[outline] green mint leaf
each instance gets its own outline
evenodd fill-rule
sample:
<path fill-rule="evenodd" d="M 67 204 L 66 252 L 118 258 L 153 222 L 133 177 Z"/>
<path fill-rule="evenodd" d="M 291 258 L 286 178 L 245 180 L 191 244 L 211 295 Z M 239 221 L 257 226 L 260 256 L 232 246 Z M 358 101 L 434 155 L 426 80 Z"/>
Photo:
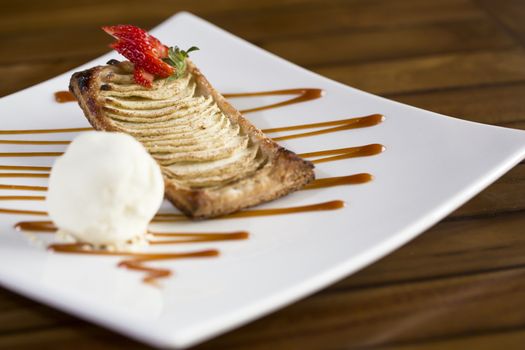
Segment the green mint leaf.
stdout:
<path fill-rule="evenodd" d="M 180 49 L 178 46 L 168 48 L 168 56 L 165 61 L 176 69 L 174 76 L 177 78 L 184 76 L 187 68 L 186 60 L 189 56 L 190 52 L 199 50 L 199 48 L 194 46 L 191 47 L 185 51 Z"/>
<path fill-rule="evenodd" d="M 200 50 L 198 47 L 194 46 L 191 47 L 187 50 L 186 51 L 187 56 L 190 52 Z"/>

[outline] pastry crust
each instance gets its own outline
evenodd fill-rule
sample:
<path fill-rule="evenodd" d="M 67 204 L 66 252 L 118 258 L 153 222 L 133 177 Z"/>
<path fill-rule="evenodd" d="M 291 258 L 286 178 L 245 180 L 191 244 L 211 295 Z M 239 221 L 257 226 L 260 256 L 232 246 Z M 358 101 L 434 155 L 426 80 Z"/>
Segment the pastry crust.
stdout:
<path fill-rule="evenodd" d="M 193 63 L 188 59 L 188 71 L 195 81 L 198 93 L 204 96 L 211 96 L 220 109 L 233 125 L 239 125 L 241 132 L 249 136 L 250 142 L 257 145 L 259 150 L 266 159 L 265 164 L 249 175 L 220 186 L 200 187 L 195 188 L 184 186 L 176 180 L 169 176 L 166 167 L 161 166 L 164 176 L 166 197 L 178 208 L 189 217 L 196 218 L 208 218 L 228 214 L 250 206 L 275 199 L 302 188 L 314 179 L 313 164 L 300 158 L 294 153 L 278 145 L 242 116 L 208 81 Z M 103 76 L 111 75 L 114 68 L 129 69 L 131 64 L 127 62 L 109 61 L 109 65 L 96 67 L 73 74 L 70 81 L 70 90 L 76 97 L 80 106 L 90 123 L 96 130 L 131 133 L 118 126 L 106 115 L 105 98 L 101 95 L 101 91 L 106 91 L 111 88 L 108 84 L 104 83 Z"/>

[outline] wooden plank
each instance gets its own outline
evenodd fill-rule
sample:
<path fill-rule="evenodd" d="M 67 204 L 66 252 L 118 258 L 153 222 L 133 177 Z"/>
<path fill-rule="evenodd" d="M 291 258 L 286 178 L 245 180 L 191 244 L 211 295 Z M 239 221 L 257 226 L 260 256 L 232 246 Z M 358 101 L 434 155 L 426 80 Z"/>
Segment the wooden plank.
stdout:
<path fill-rule="evenodd" d="M 522 329 L 518 330 L 504 330 L 495 333 L 469 336 L 452 338 L 450 339 L 437 339 L 428 341 L 405 345 L 379 347 L 374 349 L 381 350 L 419 350 L 423 348 L 429 350 L 440 350 L 444 349 L 451 350 L 463 350 L 467 349 L 486 350 L 502 349 L 509 350 L 522 350 L 525 343 L 525 330 Z"/>
<path fill-rule="evenodd" d="M 472 220 L 445 221 L 438 224 L 411 242 L 370 266 L 332 287 L 335 290 L 377 285 L 385 285 L 422 279 L 444 278 L 449 276 L 473 274 L 477 272 L 511 268 L 515 266 L 525 266 L 525 237 L 522 229 L 525 225 L 525 215 L 523 211 L 479 218 Z"/>
<path fill-rule="evenodd" d="M 494 333 L 500 330 L 525 327 L 525 315 L 522 311 L 525 306 L 525 299 L 521 298 L 525 290 L 525 268 L 460 277 L 452 279 L 424 281 L 377 288 L 355 289 L 329 293 L 322 293 L 295 304 L 275 315 L 270 316 L 244 327 L 241 331 L 230 333 L 195 348 L 200 349 L 222 348 L 233 349 L 288 349 L 299 343 L 303 349 L 337 348 L 344 344 L 351 348 L 399 343 L 420 345 L 434 340 L 473 336 L 485 333 Z M 76 343 L 89 347 L 106 344 L 128 343 L 133 348 L 140 346 L 94 326 L 88 326 L 82 322 L 74 322 L 50 328 L 38 328 L 21 332 L 0 334 L 0 344 L 5 348 L 55 345 L 65 349 Z M 499 318 L 501 314 L 505 315 L 504 319 Z"/>
<path fill-rule="evenodd" d="M 264 48 L 296 63 L 307 67 L 337 63 L 351 63 L 429 54 L 445 53 L 459 51 L 502 49 L 513 47 L 517 44 L 486 18 L 449 23 L 445 26 L 441 24 L 418 25 L 398 28 L 365 30 L 348 32 L 322 34 L 290 39 L 271 39 L 258 43 Z M 91 26 L 68 30 L 61 34 L 61 40 L 56 40 L 56 31 L 44 30 L 4 37 L 3 41 L 11 54 L 0 57 L 0 64 L 41 61 L 82 57 L 86 60 L 107 52 L 109 39 L 97 26 Z"/>
<path fill-rule="evenodd" d="M 156 14 L 160 17 L 166 17 L 172 15 L 174 11 L 191 11 L 207 13 L 235 15 L 247 11 L 276 11 L 309 7 L 321 8 L 326 1 L 312 0 L 275 0 L 255 1 L 233 0 L 224 0 L 213 2 L 206 0 L 178 0 L 176 3 L 171 0 L 155 0 L 155 7 L 145 3 L 141 0 L 113 0 L 110 2 L 103 0 L 78 0 L 74 2 L 63 0 L 48 0 L 44 3 L 37 0 L 32 0 L 30 5 L 20 2 L 10 2 L 3 4 L 2 11 L 0 18 L 9 17 L 15 14 L 23 13 L 23 15 L 28 17 L 41 15 L 44 16 L 54 12 L 56 17 L 66 17 L 72 9 L 87 12 L 103 12 L 102 4 L 112 14 L 119 12 L 122 14 L 129 13 L 140 15 Z M 341 0 L 327 0 L 326 3 L 331 2 L 341 2 Z M 63 18 L 64 21 L 71 21 L 73 18 Z M 59 12 L 64 10 L 64 14 Z"/>
<path fill-rule="evenodd" d="M 71 323 L 71 317 L 67 315 L 60 313 L 39 304 L 31 304 L 31 307 L 15 307 L 2 311 L 0 315 L 0 334 L 30 330 L 34 328 L 43 327 L 50 327 L 66 323 Z"/>
<path fill-rule="evenodd" d="M 365 62 L 376 60 L 384 60 L 414 56 L 475 50 L 506 49 L 517 44 L 489 20 L 483 19 L 476 19 L 442 24 L 430 24 L 386 29 L 382 28 L 373 30 L 353 31 L 346 31 L 334 34 L 322 34 L 314 36 L 279 40 L 278 38 L 261 44 L 262 47 L 280 56 L 300 65 L 310 67 L 315 66 L 348 63 Z"/>
<path fill-rule="evenodd" d="M 386 0 L 359 0 L 351 1 L 337 0 L 318 2 L 309 1 L 301 2 L 288 0 L 283 5 L 277 0 L 272 0 L 268 5 L 258 1 L 256 5 L 245 5 L 251 2 L 229 0 L 217 2 L 185 0 L 181 2 L 165 1 L 155 2 L 155 6 L 144 6 L 142 1 L 121 1 L 110 2 L 98 0 L 77 2 L 53 1 L 49 5 L 24 6 L 24 16 L 12 16 L 21 10 L 20 5 L 11 2 L 12 10 L 0 14 L 0 32 L 18 34 L 42 29 L 59 31 L 73 30 L 77 28 L 96 27 L 106 24 L 127 22 L 147 26 L 152 26 L 176 12 L 182 10 L 192 11 L 226 29 L 251 40 L 256 40 L 295 35 L 305 36 L 315 33 L 345 29 L 388 28 L 425 23 L 438 23 L 468 19 L 485 18 L 486 14 L 468 0 L 421 1 L 417 0 L 392 1 Z"/>
<path fill-rule="evenodd" d="M 466 88 L 398 95 L 394 94 L 386 96 L 397 101 L 425 109 L 463 119 L 496 125 L 504 126 L 515 125 L 520 122 L 525 122 L 525 105 L 523 102 L 523 96 L 525 96 L 525 83 L 479 87 Z"/>
<path fill-rule="evenodd" d="M 449 215 L 447 219 L 452 220 L 477 217 L 485 215 L 495 215 L 507 212 L 512 212 L 525 211 L 525 163 L 521 163 L 515 167 L 500 179 L 479 194 L 474 198 Z"/>
<path fill-rule="evenodd" d="M 377 0 L 373 1 L 365 0 L 357 0 L 355 1 L 338 1 L 322 2 L 321 7 L 307 7 L 299 8 L 292 6 L 287 10 L 244 13 L 233 20 L 230 15 L 205 16 L 210 20 L 225 29 L 252 41 L 267 40 L 271 38 L 279 38 L 297 36 L 308 36 L 315 33 L 321 33 L 378 28 L 390 28 L 427 23 L 439 23 L 464 20 L 485 18 L 486 14 L 468 0 L 453 0 L 431 1 L 406 0 L 402 1 Z"/>
<path fill-rule="evenodd" d="M 98 327 L 83 323 L 75 323 L 71 324 L 47 328 L 40 328 L 25 332 L 6 334 L 0 334 L 0 348 L 13 350 L 36 349 L 44 349 L 63 350 L 76 349 L 80 350 L 85 349 L 124 349 L 128 350 L 151 349 L 152 348 L 106 330 Z"/>
<path fill-rule="evenodd" d="M 149 23 L 153 26 L 179 11 L 188 11 L 200 14 L 224 14 L 234 17 L 244 12 L 253 13 L 259 13 L 263 11 L 278 11 L 282 8 L 313 7 L 317 9 L 321 7 L 317 0 L 271 0 L 259 1 L 225 0 L 212 2 L 205 0 L 180 0 L 176 2 L 169 0 L 156 0 L 154 5 L 145 3 L 141 0 L 115 0 L 111 1 L 97 0 L 88 1 L 84 0 L 72 2 L 65 0 L 49 0 L 44 3 L 37 1 L 32 1 L 30 6 L 22 2 L 14 2 L 4 3 L 0 15 L 0 31 L 22 33 L 43 29 L 47 30 L 52 29 L 88 27 L 93 24 L 106 25 L 138 21 L 142 23 Z"/>
<path fill-rule="evenodd" d="M 377 94 L 385 94 L 404 93 L 429 90 L 519 82 L 525 82 L 525 50 L 502 50 L 495 52 L 477 52 L 448 54 L 359 64 L 351 64 L 315 69 L 316 72 L 357 88 Z"/>
<path fill-rule="evenodd" d="M 511 35 L 520 40 L 523 45 L 525 45 L 525 5 L 523 0 L 477 0 L 476 2 L 483 8 L 507 29 Z"/>
<path fill-rule="evenodd" d="M 343 293 L 323 293 L 289 307 L 279 317 L 273 315 L 244 327 L 241 332 L 229 334 L 196 348 L 200 350 L 217 348 L 234 349 L 289 349 L 300 343 L 302 349 L 322 349 L 341 348 L 344 343 L 345 348 L 356 348 L 378 346 L 390 343 L 399 343 L 421 342 L 427 339 L 438 338 L 448 338 L 461 335 L 478 334 L 502 328 L 523 327 L 525 323 L 525 315 L 522 311 L 525 306 L 525 300 L 522 296 L 525 291 L 525 269 L 507 271 L 449 279 L 399 285 L 382 288 L 347 291 Z"/>
<path fill-rule="evenodd" d="M 24 297 L 18 295 L 0 287 L 0 313 L 4 312 L 3 311 L 15 308 L 22 308 L 28 306 L 33 306 L 38 304 Z"/>
<path fill-rule="evenodd" d="M 181 3 L 163 2 L 146 10 L 132 1 L 124 14 L 121 10 L 122 2 L 89 2 L 72 7 L 70 3 L 55 1 L 48 6 L 31 8 L 21 17 L 11 15 L 15 10 L 0 13 L 0 39 L 11 54 L 0 57 L 0 64 L 82 56 L 87 60 L 107 51 L 108 37 L 98 29 L 103 24 L 130 22 L 148 28 L 163 20 L 166 16 L 183 8 L 202 14 L 210 13 L 209 19 L 299 64 L 308 65 L 347 60 L 351 61 L 393 57 L 418 54 L 425 50 L 431 53 L 449 51 L 453 49 L 467 50 L 472 49 L 509 47 L 513 42 L 485 18 L 484 14 L 467 2 L 460 0 L 448 0 L 441 3 L 415 1 L 393 2 L 383 0 L 375 3 L 367 1 L 348 2 L 334 1 L 327 2 L 325 7 L 344 19 L 337 23 L 329 16 L 318 17 L 319 5 L 309 0 L 295 0 L 280 4 L 276 0 L 256 7 L 253 2 L 235 3 L 236 11 L 221 11 L 221 6 L 207 6 L 210 2 L 189 2 L 185 8 Z M 286 35 L 281 24 L 276 28 L 269 24 L 278 21 L 291 21 L 290 16 L 298 16 L 307 28 L 296 28 L 296 22 L 288 29 L 293 31 Z M 324 32 L 316 37 L 300 35 L 298 39 L 286 40 L 286 36 L 298 29 L 302 32 L 309 30 L 313 33 Z M 401 16 L 389 17 L 387 11 L 402 12 Z M 429 25 L 419 20 L 423 14 L 430 20 Z M 342 29 L 355 24 L 360 24 L 351 31 Z M 265 9 L 265 18 L 261 17 L 261 11 Z M 452 21 L 445 26 L 441 21 Z M 265 26 L 264 30 L 259 30 L 260 25 Z M 266 25 L 256 21 L 267 21 Z M 274 28 L 276 33 L 268 35 Z"/>
<path fill-rule="evenodd" d="M 2 55 L 0 58 L 0 68 L 6 66 L 32 63 L 37 65 L 55 62 L 59 60 L 64 62 L 67 60 L 79 61 L 84 63 L 98 56 L 110 51 L 109 45 L 111 38 L 97 27 L 72 29 L 60 34 L 60 40 L 57 40 L 57 31 L 42 30 L 25 34 L 7 35 L 0 32 L 2 43 L 9 51 L 9 55 Z"/>

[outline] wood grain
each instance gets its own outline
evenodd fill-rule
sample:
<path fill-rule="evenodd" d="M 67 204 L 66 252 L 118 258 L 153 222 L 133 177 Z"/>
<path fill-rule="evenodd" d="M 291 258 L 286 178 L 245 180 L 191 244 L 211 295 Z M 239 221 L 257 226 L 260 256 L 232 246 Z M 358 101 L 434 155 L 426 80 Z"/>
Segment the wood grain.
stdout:
<path fill-rule="evenodd" d="M 3 2 L 0 14 L 0 97 L 59 74 L 107 51 L 107 39 L 98 27 L 105 24 L 130 23 L 150 28 L 179 10 L 188 10 L 280 56 L 347 84 L 409 104 L 459 118 L 496 125 L 525 129 L 525 3 L 520 0 L 327 0 L 224 0 L 211 2 L 203 0 L 155 1 L 154 5 L 145 1 L 52 0 L 48 1 Z M 525 342 L 525 193 L 525 161 L 418 238 L 367 268 L 312 296 L 273 314 L 197 347 L 203 349 L 353 349 L 362 348 L 408 350 L 417 349 L 522 349 Z M 4 290 L 0 290 L 0 349 L 142 349 L 146 346 Z"/>
<path fill-rule="evenodd" d="M 498 84 L 505 84 L 525 81 L 525 49 L 521 49 L 444 54 L 368 63 L 339 65 L 325 68 L 314 69 L 319 73 L 354 87 L 379 94 L 405 93 L 441 89 Z"/>
<path fill-rule="evenodd" d="M 507 49 L 517 46 L 516 42 L 508 37 L 499 27 L 488 19 L 475 19 L 448 23 L 444 25 L 440 23 L 433 23 L 410 26 L 395 27 L 388 30 L 381 28 L 376 28 L 360 31 L 341 31 L 328 36 L 324 34 L 320 34 L 288 39 L 276 39 L 269 42 L 261 42 L 262 47 L 298 64 L 311 68 L 315 67 L 362 63 L 368 63 L 372 61 L 382 61 L 434 54 L 440 54 L 458 51 L 458 47 L 462 47 L 460 52 Z M 331 54 L 321 54 L 327 52 Z"/>
<path fill-rule="evenodd" d="M 523 24 L 523 20 L 525 17 L 525 6 L 521 0 L 502 0 L 498 1 L 492 0 L 477 0 L 477 3 L 492 16 L 495 18 L 496 22 L 499 22 L 501 26 L 510 36 L 515 38 L 523 44 L 525 44 L 525 27 Z"/>
<path fill-rule="evenodd" d="M 525 323 L 525 314 L 517 308 L 525 306 L 525 300 L 511 306 L 503 300 L 504 296 L 518 298 L 525 290 L 525 269 L 516 269 L 447 279 L 416 282 L 385 287 L 355 289 L 350 292 L 325 292 L 310 298 L 309 302 L 298 303 L 288 308 L 286 317 L 270 316 L 260 321 L 245 327 L 242 334 L 230 334 L 222 337 L 213 343 L 199 347 L 203 349 L 217 347 L 231 349 L 249 348 L 254 349 L 288 349 L 301 341 L 301 349 L 337 348 L 349 342 L 354 348 L 378 346 L 387 343 L 397 343 L 422 342 L 426 340 L 461 336 L 472 333 L 490 332 L 496 329 L 520 327 Z M 501 313 L 505 314 L 504 320 L 497 317 Z"/>
<path fill-rule="evenodd" d="M 525 83 L 518 82 L 511 84 L 496 84 L 492 86 L 466 87 L 451 88 L 444 90 L 426 91 L 402 94 L 397 93 L 389 94 L 388 97 L 400 102 L 463 119 L 502 126 L 519 126 L 523 121 L 523 116 L 525 113 L 525 105 L 522 101 L 522 97 L 525 96 Z M 522 123 L 520 128 L 525 129 Z"/>

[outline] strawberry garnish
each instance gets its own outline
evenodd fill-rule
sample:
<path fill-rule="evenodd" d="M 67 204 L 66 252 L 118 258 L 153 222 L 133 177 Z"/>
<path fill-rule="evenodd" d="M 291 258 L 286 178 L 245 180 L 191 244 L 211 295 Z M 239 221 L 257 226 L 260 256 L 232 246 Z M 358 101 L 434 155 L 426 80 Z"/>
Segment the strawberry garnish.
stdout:
<path fill-rule="evenodd" d="M 154 79 L 154 75 L 147 72 L 143 69 L 139 67 L 135 67 L 134 72 L 134 79 L 137 84 L 148 87 L 151 87 Z"/>
<path fill-rule="evenodd" d="M 168 47 L 162 44 L 159 40 L 140 28 L 130 25 L 118 25 L 114 26 L 106 26 L 101 28 L 106 32 L 118 40 L 110 46 L 125 57 L 134 64 L 135 68 L 134 77 L 136 83 L 148 87 L 152 86 L 153 79 L 157 76 L 163 78 L 169 77 L 175 73 L 176 69 L 172 66 L 164 61 L 168 56 Z"/>

